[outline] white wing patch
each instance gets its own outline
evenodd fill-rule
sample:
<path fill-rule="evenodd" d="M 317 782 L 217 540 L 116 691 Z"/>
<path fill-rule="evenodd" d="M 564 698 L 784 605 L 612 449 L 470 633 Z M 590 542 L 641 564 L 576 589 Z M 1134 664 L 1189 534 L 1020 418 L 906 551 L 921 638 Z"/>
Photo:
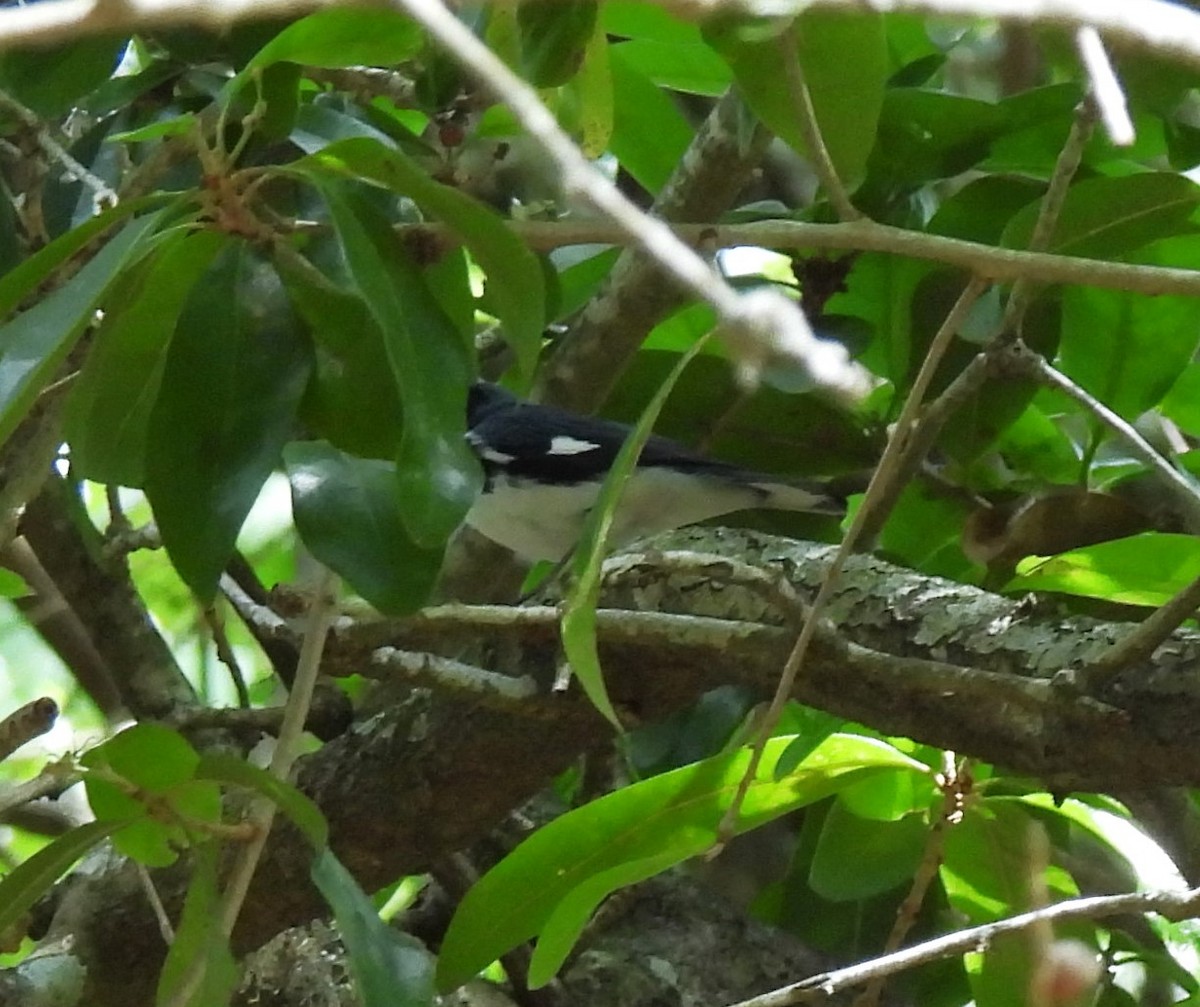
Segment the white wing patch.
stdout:
<path fill-rule="evenodd" d="M 597 450 L 601 447 L 596 443 L 582 440 L 566 435 L 560 435 L 552 438 L 547 455 L 575 455 Z"/>

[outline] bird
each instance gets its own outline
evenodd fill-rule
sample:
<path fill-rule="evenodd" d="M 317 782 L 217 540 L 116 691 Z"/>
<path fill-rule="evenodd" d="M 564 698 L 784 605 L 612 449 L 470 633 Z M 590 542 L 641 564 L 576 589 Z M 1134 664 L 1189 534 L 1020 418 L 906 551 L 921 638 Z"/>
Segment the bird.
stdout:
<path fill-rule="evenodd" d="M 485 477 L 482 491 L 466 516 L 465 523 L 529 564 L 543 560 L 561 562 L 574 549 L 606 476 L 632 428 L 625 424 L 523 400 L 497 384 L 477 379 L 468 391 L 466 440 L 482 465 Z M 797 511 L 836 516 L 845 514 L 845 499 L 817 480 L 787 480 L 706 457 L 662 436 L 650 436 L 623 490 L 608 538 L 609 546 L 622 546 L 638 539 L 748 508 Z"/>

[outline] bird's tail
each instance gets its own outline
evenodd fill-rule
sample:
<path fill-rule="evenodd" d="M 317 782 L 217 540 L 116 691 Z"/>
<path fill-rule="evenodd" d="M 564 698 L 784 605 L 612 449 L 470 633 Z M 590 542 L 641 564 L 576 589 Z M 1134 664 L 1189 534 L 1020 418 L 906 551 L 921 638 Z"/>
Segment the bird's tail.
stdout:
<path fill-rule="evenodd" d="M 786 482 L 766 481 L 754 483 L 755 488 L 766 494 L 760 506 L 769 509 L 808 512 L 842 517 L 846 511 L 846 496 L 832 485 L 816 480 L 790 480 Z"/>

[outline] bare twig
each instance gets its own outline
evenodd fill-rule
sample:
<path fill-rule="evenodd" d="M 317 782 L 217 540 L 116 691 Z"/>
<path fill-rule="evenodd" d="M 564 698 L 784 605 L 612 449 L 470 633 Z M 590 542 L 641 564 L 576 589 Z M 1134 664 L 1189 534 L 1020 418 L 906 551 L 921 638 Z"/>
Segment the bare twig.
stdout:
<path fill-rule="evenodd" d="M 795 687 L 795 682 L 846 560 L 852 553 L 873 511 L 881 515 L 874 520 L 882 524 L 888 499 L 894 500 L 892 489 L 899 485 L 895 477 L 900 471 L 900 463 L 922 398 L 946 350 L 984 286 L 981 280 L 972 279 L 957 300 L 935 337 L 890 436 L 883 455 L 871 477 L 863 504 L 856 513 L 822 582 L 815 599 L 782 670 L 774 696 L 761 721 L 747 769 L 718 830 L 718 842 L 723 845 L 733 834 L 743 801 L 754 778 L 766 746 Z"/>
<path fill-rule="evenodd" d="M 993 282 L 1011 282 L 1027 276 L 1047 284 L 1072 284 L 1152 294 L 1200 295 L 1200 274 L 1197 270 L 1125 263 L 1004 248 L 881 224 L 865 218 L 839 224 L 819 224 L 775 218 L 743 224 L 670 224 L 671 230 L 685 242 L 722 248 L 749 245 L 784 250 L 801 249 L 877 251 L 923 259 L 959 267 Z M 549 251 L 559 247 L 581 244 L 627 245 L 633 241 L 617 224 L 597 218 L 559 221 L 508 221 L 507 226 L 535 251 Z M 435 223 L 398 225 L 399 234 L 420 233 L 454 245 L 459 239 L 450 228 Z"/>
<path fill-rule="evenodd" d="M 1124 93 L 1098 31 L 1094 27 L 1086 26 L 1078 29 L 1075 36 L 1075 42 L 1082 63 L 1091 83 L 1091 89 L 1103 124 L 1111 142 L 1116 146 L 1131 146 L 1135 139 L 1135 129 L 1129 114 Z"/>
<path fill-rule="evenodd" d="M 784 1007 L 797 1003 L 827 1001 L 835 994 L 879 976 L 891 975 L 936 961 L 974 951 L 983 951 L 999 937 L 1049 922 L 1103 918 L 1130 913 L 1158 913 L 1172 919 L 1189 918 L 1200 909 L 1200 889 L 1098 896 L 1069 900 L 995 922 L 955 932 L 900 951 L 845 968 L 824 973 L 738 1003 L 732 1007 Z"/>
<path fill-rule="evenodd" d="M 1200 531 L 1200 488 L 1190 476 L 1175 467 L 1166 459 L 1129 423 L 1048 362 L 1040 355 L 1022 344 L 1013 347 L 1011 360 L 1020 371 L 1048 387 L 1062 392 L 1080 404 L 1097 419 L 1119 436 L 1134 455 L 1148 466 L 1159 478 L 1165 490 L 1169 491 L 1176 502 L 1190 531 Z"/>
<path fill-rule="evenodd" d="M 1099 688 L 1121 671 L 1135 663 L 1149 659 L 1157 648 L 1187 619 L 1194 615 L 1200 606 L 1200 578 L 1198 578 L 1157 609 L 1115 644 L 1083 672 L 1089 689 Z"/>
<path fill-rule="evenodd" d="M 395 6 L 407 12 L 425 27 L 457 62 L 499 96 L 558 170 L 564 191 L 581 199 L 622 228 L 681 287 L 713 307 L 720 319 L 722 336 L 738 360 L 741 377 L 751 382 L 772 358 L 784 358 L 805 371 L 815 383 L 836 394 L 857 400 L 870 389 L 869 375 L 850 359 L 842 344 L 817 339 L 797 306 L 779 291 L 763 288 L 740 294 L 694 250 L 680 240 L 666 223 L 644 213 L 583 155 L 530 85 L 517 76 L 439 0 L 393 0 Z"/>
<path fill-rule="evenodd" d="M 799 57 L 799 41 L 794 23 L 779 36 L 779 41 L 790 99 L 797 113 L 797 119 L 809 158 L 826 194 L 840 219 L 844 221 L 855 220 L 863 216 L 854 206 L 833 162 L 823 138 Z"/>
<path fill-rule="evenodd" d="M 42 697 L 24 705 L 0 720 L 0 762 L 5 759 L 24 744 L 50 731 L 56 722 L 59 710 L 54 700 L 48 697 Z"/>

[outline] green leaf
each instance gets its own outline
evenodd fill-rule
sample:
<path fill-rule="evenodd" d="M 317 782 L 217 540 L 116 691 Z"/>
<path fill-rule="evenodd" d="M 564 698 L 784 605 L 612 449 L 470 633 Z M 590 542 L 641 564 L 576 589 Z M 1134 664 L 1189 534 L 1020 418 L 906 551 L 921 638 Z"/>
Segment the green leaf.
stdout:
<path fill-rule="evenodd" d="M 315 372 L 301 405 L 301 419 L 314 436 L 328 440 L 339 449 L 362 457 L 391 458 L 396 454 L 403 425 L 403 412 L 380 329 L 362 297 L 355 292 L 343 291 L 307 262 L 283 255 L 275 261 L 295 310 L 306 323 L 315 348 Z"/>
<path fill-rule="evenodd" d="M 326 68 L 336 68 L 360 65 L 392 65 L 412 58 L 420 53 L 424 45 L 424 36 L 419 26 L 409 18 L 392 9 L 346 6 L 318 11 L 288 25 L 257 52 L 237 75 L 229 81 L 223 92 L 226 101 L 239 93 L 254 73 L 281 61 Z"/>
<path fill-rule="evenodd" d="M 244 520 L 288 437 L 312 366 L 312 349 L 298 326 L 280 281 L 270 264 L 245 243 L 226 246 L 188 296 L 169 350 L 157 399 L 151 413 L 147 445 L 145 485 L 167 552 L 183 580 L 201 600 L 211 599 Z"/>
<path fill-rule="evenodd" d="M 315 803 L 291 784 L 279 779 L 267 771 L 231 754 L 207 753 L 201 757 L 196 770 L 196 778 L 240 787 L 257 792 L 270 800 L 298 827 L 314 850 L 321 850 L 328 843 L 328 825 L 322 813 Z"/>
<path fill-rule="evenodd" d="M 834 802 L 825 818 L 809 872 L 809 883 L 817 894 L 832 901 L 855 901 L 868 898 L 892 889 L 911 878 L 921 858 L 929 832 L 929 826 L 922 815 L 911 814 L 893 821 L 870 820 L 851 813 L 840 800 Z M 851 849 L 854 856 L 846 856 Z"/>
<path fill-rule="evenodd" d="M 58 837 L 7 873 L 0 882 L 0 932 L 8 932 L 21 921 L 25 914 L 74 863 L 124 824 L 119 821 L 96 821 L 77 827 Z"/>
<path fill-rule="evenodd" d="M 718 97 L 727 91 L 734 78 L 729 66 L 711 47 L 699 40 L 692 44 L 677 44 L 648 39 L 634 39 L 619 44 L 621 55 L 629 67 L 643 74 L 656 85 L 687 93 Z"/>
<path fill-rule="evenodd" d="M 657 194 L 671 176 L 692 139 L 694 131 L 675 104 L 644 73 L 632 66 L 622 57 L 621 46 L 611 46 L 609 54 L 613 91 L 614 125 L 610 148 L 622 168 L 650 193 Z"/>
<path fill-rule="evenodd" d="M 579 105 L 577 115 L 580 148 L 586 158 L 597 159 L 604 155 L 611 141 L 614 125 L 614 94 L 607 36 L 601 27 L 597 26 L 586 49 L 582 66 L 574 81 L 574 91 Z"/>
<path fill-rule="evenodd" d="M 0 597 L 11 599 L 26 597 L 32 593 L 31 589 L 21 576 L 8 569 L 0 568 Z"/>
<path fill-rule="evenodd" d="M 1200 186 L 1183 176 L 1166 173 L 1143 173 L 1119 177 L 1086 179 L 1072 186 L 1066 196 L 1048 251 L 1074 256 L 1112 258 L 1126 254 L 1159 239 L 1196 230 L 1191 218 L 1200 204 Z M 1006 247 L 1027 248 L 1041 204 L 1040 200 L 1019 212 L 1006 227 L 1002 240 Z"/>
<path fill-rule="evenodd" d="M 596 23 L 597 0 L 526 0 L 518 6 L 517 20 L 520 36 L 521 60 L 525 77 L 536 87 L 558 87 L 571 79 L 579 69 Z"/>
<path fill-rule="evenodd" d="M 175 324 L 192 288 L 230 238 L 218 232 L 205 230 L 188 235 L 182 233 L 163 244 L 123 288 L 127 296 L 107 310 L 80 376 L 71 391 L 65 419 L 65 436 L 71 447 L 72 467 L 84 478 L 113 485 L 140 487 L 144 480 L 144 462 L 150 417 L 158 392 Z"/>
<path fill-rule="evenodd" d="M 197 845 L 192 858 L 189 883 L 181 916 L 159 978 L 155 1002 L 158 1007 L 202 1007 L 227 1003 L 242 976 L 230 948 L 228 937 L 223 933 L 219 879 L 220 846 L 215 841 Z M 184 985 L 196 968 L 200 968 L 202 977 L 187 998 L 179 999 Z"/>
<path fill-rule="evenodd" d="M 545 965 L 563 954 L 564 937 L 577 925 L 579 908 L 604 896 L 600 889 L 617 887 L 653 867 L 658 870 L 703 852 L 716 840 L 717 828 L 749 764 L 749 749 L 739 749 L 632 785 L 572 811 L 535 832 L 468 891 L 447 932 L 438 964 L 438 987 L 445 991 L 458 986 L 505 952 L 536 935 L 545 934 L 564 900 L 570 898 L 557 920 L 564 931 L 548 934 L 553 952 L 546 951 Z M 747 793 L 736 831 L 746 831 L 835 792 L 874 773 L 903 766 L 922 774 L 929 770 L 885 743 L 861 737 L 835 734 L 809 755 L 792 775 L 779 779 L 775 761 L 794 739 L 782 736 L 769 742 L 755 778 Z"/>
<path fill-rule="evenodd" d="M 396 465 L 401 515 L 409 536 L 424 549 L 441 548 L 473 503 L 481 481 L 478 464 L 464 440 L 466 397 L 472 367 L 466 344 L 432 294 L 415 262 L 382 218 L 357 201 L 351 200 L 340 186 L 325 181 L 322 187 L 353 278 L 382 332 L 392 369 L 400 389 L 405 418 Z"/>
<path fill-rule="evenodd" d="M 131 726 L 85 754 L 80 761 L 83 766 L 90 768 L 106 766 L 143 790 L 159 794 L 194 778 L 200 757 L 190 743 L 176 731 L 161 724 L 148 722 Z"/>
<path fill-rule="evenodd" d="M 773 34 L 775 29 L 726 19 L 714 19 L 705 29 L 706 40 L 728 61 L 739 87 L 751 109 L 774 133 L 803 155 L 808 149 L 798 125 L 798 113 L 785 70 L 784 47 L 795 43 L 817 121 L 830 156 L 842 181 L 853 191 L 864 176 L 868 158 L 874 145 L 888 71 L 884 22 L 882 16 L 814 11 L 800 15 L 794 22 L 794 34 Z"/>
<path fill-rule="evenodd" d="M 1157 296 L 1070 285 L 1063 293 L 1063 337 L 1060 346 L 1061 369 L 1110 408 L 1132 420 L 1159 402 L 1192 358 L 1200 342 L 1200 301 L 1193 297 L 1162 295 Z"/>
<path fill-rule="evenodd" d="M 9 437 L 94 316 L 95 309 L 111 285 L 136 255 L 160 220 L 156 213 L 129 223 L 66 283 L 0 328 L 0 444 Z M 23 273 L 22 280 L 32 279 L 34 273 Z"/>
<path fill-rule="evenodd" d="M 348 456 L 324 442 L 289 443 L 283 454 L 291 486 L 296 524 L 304 543 L 317 559 L 346 579 L 364 598 L 381 611 L 394 614 L 410 612 L 425 604 L 440 569 L 443 549 L 423 549 L 409 537 L 399 506 L 394 463 Z"/>
<path fill-rule="evenodd" d="M 490 306 L 503 325 L 505 336 L 516 355 L 522 375 L 531 377 L 541 346 L 542 330 L 545 318 L 544 276 L 538 259 L 493 211 L 463 193 L 435 181 L 407 155 L 365 137 L 355 137 L 332 144 L 301 162 L 296 167 L 314 166 L 327 173 L 366 179 L 413 199 L 424 212 L 444 222 L 457 233 L 486 275 Z"/>
<path fill-rule="evenodd" d="M 634 470 L 641 452 L 670 393 L 691 360 L 702 351 L 709 338 L 705 335 L 683 354 L 648 404 L 623 445 L 606 477 L 596 502 L 588 513 L 572 562 L 573 585 L 564 605 L 561 623 L 561 635 L 566 657 L 586 694 L 595 707 L 620 730 L 621 725 L 608 697 L 598 656 L 596 640 L 596 607 L 607 540 L 625 483 Z"/>
<path fill-rule="evenodd" d="M 1017 576 L 1006 586 L 1005 591 L 1048 590 L 1134 605 L 1159 606 L 1200 575 L 1200 540 L 1188 535 L 1159 533 L 1146 533 L 1067 552 L 1050 558 L 1030 557 L 1018 563 Z"/>
<path fill-rule="evenodd" d="M 373 904 L 331 850 L 325 848 L 319 853 L 312 867 L 312 879 L 333 911 L 340 936 L 345 944 L 360 1003 L 365 1007 L 426 1007 L 434 1002 L 432 957 L 415 938 L 389 926 L 381 920 Z"/>
<path fill-rule="evenodd" d="M 108 36 L 81 38 L 63 45 L 50 48 L 11 49 L 0 55 L 0 87 L 42 118 L 55 119 L 69 111 L 76 102 L 110 77 L 127 42 L 126 36 Z"/>

